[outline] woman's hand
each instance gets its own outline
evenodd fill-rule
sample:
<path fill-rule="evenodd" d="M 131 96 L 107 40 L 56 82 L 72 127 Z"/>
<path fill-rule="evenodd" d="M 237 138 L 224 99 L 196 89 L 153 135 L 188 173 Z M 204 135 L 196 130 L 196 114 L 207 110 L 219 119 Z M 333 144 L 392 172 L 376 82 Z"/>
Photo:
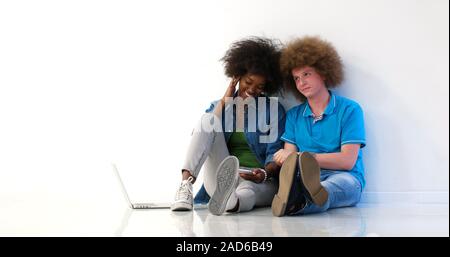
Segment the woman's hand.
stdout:
<path fill-rule="evenodd" d="M 277 165 L 281 166 L 287 158 L 291 153 L 295 152 L 296 151 L 285 149 L 281 149 L 275 153 L 273 159 Z"/>
<path fill-rule="evenodd" d="M 222 99 L 222 102 L 225 103 L 225 98 L 228 97 L 233 97 L 233 96 L 236 91 L 236 88 L 238 81 L 239 83 L 240 77 L 233 77 L 233 78 L 230 83 Z"/>
<path fill-rule="evenodd" d="M 264 181 L 266 175 L 264 171 L 258 168 L 256 169 L 252 169 L 252 173 L 251 174 L 245 173 L 241 173 L 239 174 L 241 178 L 252 181 L 256 183 L 260 183 Z"/>

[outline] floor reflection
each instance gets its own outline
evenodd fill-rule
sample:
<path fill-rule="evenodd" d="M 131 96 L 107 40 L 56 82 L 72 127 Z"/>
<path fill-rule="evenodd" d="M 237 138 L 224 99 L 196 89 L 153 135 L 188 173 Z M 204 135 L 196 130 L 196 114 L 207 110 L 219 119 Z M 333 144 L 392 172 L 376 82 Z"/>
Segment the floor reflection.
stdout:
<path fill-rule="evenodd" d="M 342 208 L 333 210 L 323 213 L 300 216 L 292 216 L 276 217 L 266 215 L 271 213 L 266 210 L 257 212 L 253 216 L 251 212 L 243 214 L 228 214 L 220 216 L 216 216 L 206 213 L 204 220 L 203 227 L 204 236 L 242 236 L 246 237 L 253 236 L 343 236 L 361 237 L 366 235 L 366 224 L 360 209 L 354 207 L 350 208 Z"/>
<path fill-rule="evenodd" d="M 173 223 L 178 230 L 180 232 L 181 236 L 188 237 L 195 237 L 196 235 L 193 228 L 194 222 L 194 212 L 196 211 L 181 211 L 179 212 L 172 212 L 170 213 L 171 219 Z"/>
<path fill-rule="evenodd" d="M 248 213 L 228 214 L 217 216 L 210 214 L 205 206 L 195 206 L 194 211 L 180 212 L 173 212 L 169 210 L 159 213 L 157 218 L 148 212 L 152 216 L 157 219 L 151 220 L 147 220 L 144 227 L 154 228 L 164 226 L 164 224 L 180 236 L 188 237 L 203 236 L 245 237 L 260 236 L 343 236 L 355 236 L 357 237 L 366 236 L 366 223 L 360 208 L 355 207 L 334 209 L 323 213 L 300 216 L 295 216 L 273 217 L 269 208 L 256 209 Z M 122 236 L 124 232 L 127 228 L 133 212 L 135 212 L 131 209 L 127 208 L 123 214 L 120 225 L 115 232 L 115 236 Z"/>
<path fill-rule="evenodd" d="M 114 235 L 118 237 L 122 236 L 124 231 L 128 225 L 128 223 L 132 214 L 133 210 L 130 208 L 126 208 L 122 216 L 121 222 L 119 227 L 116 230 L 114 234 Z"/>
<path fill-rule="evenodd" d="M 322 213 L 299 216 L 292 216 L 280 218 L 274 217 L 272 219 L 272 230 L 273 236 L 302 236 L 331 237 L 335 236 L 340 237 L 361 237 L 366 235 L 366 224 L 360 209 L 353 207 L 343 208 L 335 209 Z"/>

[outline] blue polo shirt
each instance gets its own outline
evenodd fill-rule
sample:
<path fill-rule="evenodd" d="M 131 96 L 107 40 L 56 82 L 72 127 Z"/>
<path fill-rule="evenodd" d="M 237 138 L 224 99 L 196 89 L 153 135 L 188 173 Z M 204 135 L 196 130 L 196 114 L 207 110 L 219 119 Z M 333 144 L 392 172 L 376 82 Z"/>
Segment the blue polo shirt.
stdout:
<path fill-rule="evenodd" d="M 351 100 L 337 95 L 330 90 L 330 100 L 320 120 L 315 120 L 309 104 L 306 102 L 289 110 L 286 115 L 286 122 L 285 131 L 281 138 L 284 141 L 296 145 L 299 151 L 304 151 L 316 153 L 333 153 L 341 151 L 341 146 L 347 144 L 359 144 L 361 145 L 355 165 L 349 172 L 357 178 L 360 182 L 362 187 L 365 187 L 364 170 L 361 148 L 365 147 L 365 136 L 363 112 L 359 104 Z"/>

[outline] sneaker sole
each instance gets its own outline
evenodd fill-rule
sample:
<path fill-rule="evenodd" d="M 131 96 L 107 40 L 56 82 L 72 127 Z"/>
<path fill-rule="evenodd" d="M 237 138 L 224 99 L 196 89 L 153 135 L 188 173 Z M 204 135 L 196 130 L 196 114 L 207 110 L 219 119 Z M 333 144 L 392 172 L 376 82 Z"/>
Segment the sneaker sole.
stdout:
<path fill-rule="evenodd" d="M 279 188 L 277 193 L 274 197 L 272 203 L 272 207 L 271 205 L 273 215 L 279 217 L 284 216 L 285 214 L 286 207 L 291 189 L 294 178 L 297 161 L 298 153 L 291 153 L 287 158 L 283 164 L 279 176 Z"/>
<path fill-rule="evenodd" d="M 171 207 L 171 211 L 190 211 L 194 208 L 193 207 L 191 204 L 185 203 L 183 203 L 179 202 L 181 203 L 176 203 L 172 206 Z"/>
<path fill-rule="evenodd" d="M 238 180 L 238 175 L 237 171 L 239 166 L 239 160 L 234 156 L 229 156 L 222 161 L 218 168 L 217 173 L 217 184 L 216 189 L 208 204 L 208 208 L 211 213 L 215 215 L 220 215 L 225 212 L 226 204 L 230 196 L 237 184 Z"/>
<path fill-rule="evenodd" d="M 312 155 L 307 152 L 303 152 L 299 157 L 299 163 L 300 173 L 303 185 L 308 193 L 310 198 L 316 205 L 323 206 L 328 199 L 328 193 L 325 188 L 321 185 L 320 180 L 320 167 L 315 159 Z"/>

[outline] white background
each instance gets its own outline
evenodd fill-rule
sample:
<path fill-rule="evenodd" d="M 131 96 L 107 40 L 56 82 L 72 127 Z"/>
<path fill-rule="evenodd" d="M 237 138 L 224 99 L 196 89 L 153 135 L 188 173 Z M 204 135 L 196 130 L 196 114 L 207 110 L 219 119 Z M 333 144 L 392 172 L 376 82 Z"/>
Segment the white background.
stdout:
<path fill-rule="evenodd" d="M 449 25 L 448 0 L 316 0 L 216 1 L 175 1 L 6 1 L 0 3 L 0 200 L 1 204 L 30 203 L 45 215 L 45 206 L 59 205 L 63 208 L 88 202 L 118 202 L 121 196 L 110 165 L 113 160 L 117 163 L 132 198 L 137 201 L 153 200 L 170 201 L 179 182 L 181 168 L 192 128 L 211 101 L 222 96 L 228 83 L 219 60 L 232 42 L 251 35 L 277 38 L 284 42 L 303 35 L 319 35 L 335 45 L 345 64 L 346 80 L 338 92 L 359 102 L 365 111 L 367 146 L 364 150 L 368 200 L 390 199 L 405 194 L 410 201 L 448 201 L 449 169 Z"/>

